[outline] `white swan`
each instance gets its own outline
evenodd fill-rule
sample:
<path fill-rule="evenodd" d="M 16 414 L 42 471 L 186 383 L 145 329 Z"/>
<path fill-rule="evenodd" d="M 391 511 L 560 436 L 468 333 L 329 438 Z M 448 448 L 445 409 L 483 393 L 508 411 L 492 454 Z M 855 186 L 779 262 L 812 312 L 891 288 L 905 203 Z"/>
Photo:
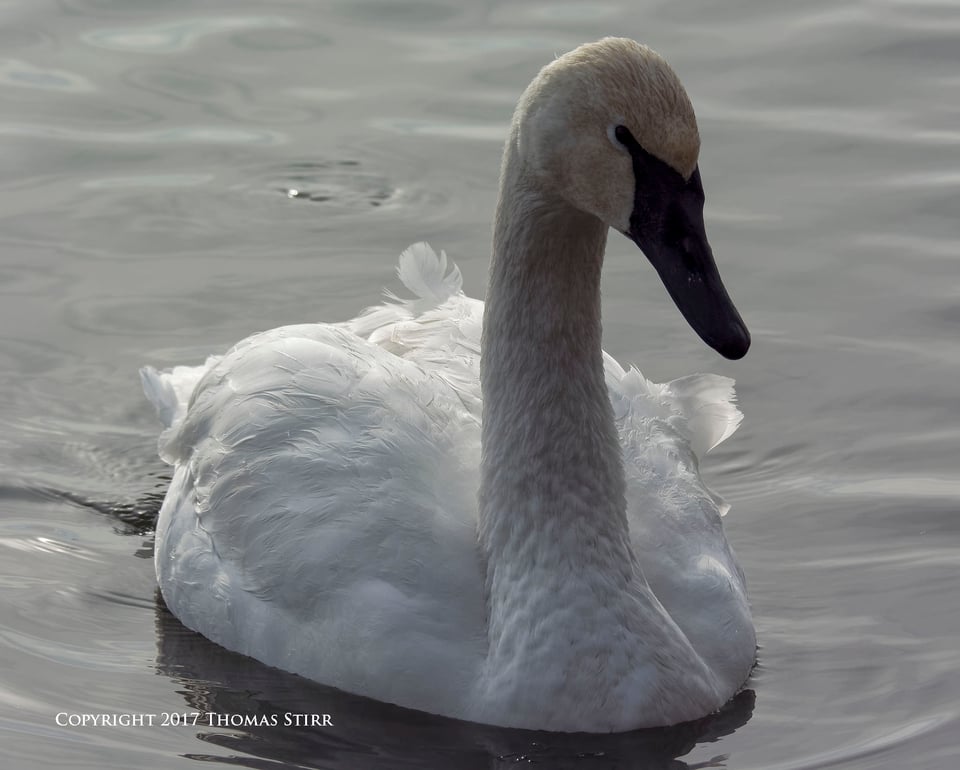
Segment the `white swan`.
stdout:
<path fill-rule="evenodd" d="M 348 691 L 424 711 L 495 725 L 563 731 L 617 731 L 693 720 L 717 709 L 743 685 L 755 660 L 755 637 L 743 577 L 721 529 L 720 505 L 699 478 L 697 456 L 732 433 L 742 416 L 732 404 L 732 380 L 703 374 L 656 386 L 601 351 L 599 278 L 608 226 L 637 241 L 689 322 L 706 342 L 731 359 L 745 354 L 750 337 L 723 288 L 704 233 L 696 119 L 679 79 L 657 54 L 633 41 L 607 38 L 564 55 L 543 69 L 520 99 L 504 154 L 486 307 L 460 292 L 460 273 L 422 244 L 404 252 L 399 276 L 418 299 L 389 302 L 345 323 L 288 326 L 253 336 L 201 367 L 142 372 L 145 389 L 167 426 L 160 440 L 161 455 L 176 468 L 156 526 L 156 571 L 168 607 L 186 625 L 227 648 Z"/>

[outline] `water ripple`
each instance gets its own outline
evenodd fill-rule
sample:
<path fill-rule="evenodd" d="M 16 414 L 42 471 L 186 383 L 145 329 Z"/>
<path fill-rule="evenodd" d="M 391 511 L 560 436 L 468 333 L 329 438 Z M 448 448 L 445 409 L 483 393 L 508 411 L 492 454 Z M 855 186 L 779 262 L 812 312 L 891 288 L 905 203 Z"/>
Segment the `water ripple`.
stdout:
<path fill-rule="evenodd" d="M 143 26 L 114 29 L 98 29 L 83 35 L 82 39 L 91 46 L 111 51 L 162 54 L 178 53 L 193 47 L 201 39 L 207 36 L 241 30 L 296 26 L 288 18 L 277 16 L 237 16 L 233 17 L 198 18 Z"/>
<path fill-rule="evenodd" d="M 105 649 L 95 649 L 66 643 L 62 640 L 54 641 L 47 638 L 15 631 L 7 627 L 0 626 L 0 646 L 17 651 L 32 658 L 39 659 L 51 663 L 104 672 L 115 671 L 128 671 L 132 668 L 141 666 L 150 648 L 145 645 L 136 643 L 122 644 L 101 640 L 98 645 Z"/>
<path fill-rule="evenodd" d="M 410 58 L 414 61 L 431 63 L 452 62 L 460 62 L 500 55 L 509 52 L 522 52 L 554 50 L 559 46 L 556 36 L 536 35 L 489 35 L 471 34 L 466 35 L 406 37 L 401 41 L 411 49 Z"/>
<path fill-rule="evenodd" d="M 907 744 L 957 721 L 959 713 L 951 711 L 938 713 L 894 727 L 887 727 L 867 738 L 825 751 L 806 758 L 768 765 L 769 770 L 816 770 L 820 768 L 834 767 L 860 759 L 869 758 L 895 747 Z"/>
<path fill-rule="evenodd" d="M 11 59 L 0 60 L 0 85 L 54 91 L 77 93 L 91 92 L 96 90 L 95 86 L 85 77 L 68 71 L 41 67 L 21 60 Z"/>
<path fill-rule="evenodd" d="M 172 144 L 200 144 L 233 145 L 237 144 L 276 145 L 286 143 L 286 137 L 283 133 L 264 129 L 244 128 L 233 126 L 182 126 L 133 132 L 125 132 L 79 129 L 47 124 L 0 123 L 0 135 L 72 142 L 115 145 Z"/>
<path fill-rule="evenodd" d="M 92 190 L 124 190 L 131 189 L 138 190 L 146 188 L 174 188 L 195 187 L 208 184 L 213 181 L 215 175 L 208 173 L 159 173 L 155 172 L 141 175 L 109 177 L 85 180 L 82 184 L 82 188 Z"/>
<path fill-rule="evenodd" d="M 324 204 L 344 212 L 365 206 L 379 207 L 389 202 L 397 192 L 386 178 L 365 168 L 357 160 L 346 159 L 334 161 L 306 160 L 288 162 L 275 169 L 264 169 L 255 175 L 265 179 L 268 186 L 290 199 Z"/>
<path fill-rule="evenodd" d="M 281 124 L 308 123 L 316 121 L 321 114 L 313 102 L 300 104 L 278 99 L 272 94 L 257 94 L 255 88 L 242 78 L 229 78 L 194 69 L 166 67 L 139 67 L 128 70 L 123 76 L 124 83 L 139 92 L 149 94 L 153 103 L 172 102 L 199 107 L 198 114 L 214 115 L 227 121 L 233 126 L 245 126 L 253 121 L 274 126 Z"/>
<path fill-rule="evenodd" d="M 910 146 L 919 142 L 928 145 L 954 146 L 960 143 L 960 130 L 946 128 L 935 130 L 916 124 L 914 114 L 905 112 L 897 114 L 887 110 L 859 108 L 855 109 L 816 107 L 792 107 L 778 106 L 774 109 L 713 101 L 708 98 L 698 100 L 698 112 L 714 120 L 761 126 L 768 130 L 775 130 L 808 136 L 817 134 L 886 142 Z"/>
<path fill-rule="evenodd" d="M 371 121 L 371 127 L 379 130 L 408 135 L 466 139 L 502 143 L 506 135 L 508 129 L 501 123 L 474 123 L 408 118 L 396 118 L 384 117 Z"/>
<path fill-rule="evenodd" d="M 33 537 L 0 537 L 0 546 L 16 550 L 46 554 L 65 555 L 70 557 L 92 561 L 98 560 L 96 555 L 93 551 L 74 544 L 56 538 L 41 536 Z"/>

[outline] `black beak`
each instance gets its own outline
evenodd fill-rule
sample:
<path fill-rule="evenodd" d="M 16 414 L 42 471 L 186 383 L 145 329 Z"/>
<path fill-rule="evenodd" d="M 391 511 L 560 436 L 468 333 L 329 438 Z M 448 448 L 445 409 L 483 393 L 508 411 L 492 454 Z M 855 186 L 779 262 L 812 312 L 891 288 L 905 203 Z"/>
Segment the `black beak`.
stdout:
<path fill-rule="evenodd" d="M 724 287 L 706 237 L 703 216 L 704 195 L 698 168 L 687 181 L 671 167 L 648 153 L 626 132 L 628 140 L 623 142 L 632 155 L 636 182 L 634 208 L 626 235 L 638 245 L 656 269 L 669 294 L 689 324 L 702 340 L 726 358 L 739 360 L 747 353 L 751 340 L 749 332 Z"/>

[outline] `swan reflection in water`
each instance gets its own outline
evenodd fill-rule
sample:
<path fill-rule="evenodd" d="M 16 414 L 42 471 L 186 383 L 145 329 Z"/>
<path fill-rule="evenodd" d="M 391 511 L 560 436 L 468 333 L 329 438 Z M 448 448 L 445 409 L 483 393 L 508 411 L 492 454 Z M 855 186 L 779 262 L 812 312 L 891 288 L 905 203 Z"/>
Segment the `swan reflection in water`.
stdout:
<path fill-rule="evenodd" d="M 184 711 L 201 713 L 194 734 L 199 742 L 196 752 L 181 746 L 183 755 L 192 759 L 264 770 L 288 765 L 305 768 L 348 768 L 356 770 L 409 767 L 425 770 L 476 770 L 529 764 L 553 769 L 681 770 L 725 766 L 726 756 L 713 756 L 707 761 L 689 764 L 679 759 L 700 744 L 714 742 L 744 726 L 753 715 L 755 692 L 745 688 L 716 714 L 682 725 L 606 735 L 552 733 L 492 727 L 433 716 L 345 693 L 269 667 L 253 659 L 226 650 L 183 626 L 166 608 L 158 591 L 156 596 L 157 672 L 171 679 L 184 699 Z M 283 726 L 286 714 L 330 715 L 333 726 L 321 728 Z M 210 715 L 238 715 L 248 726 L 241 728 L 210 727 Z M 220 749 L 204 753 L 202 744 Z"/>

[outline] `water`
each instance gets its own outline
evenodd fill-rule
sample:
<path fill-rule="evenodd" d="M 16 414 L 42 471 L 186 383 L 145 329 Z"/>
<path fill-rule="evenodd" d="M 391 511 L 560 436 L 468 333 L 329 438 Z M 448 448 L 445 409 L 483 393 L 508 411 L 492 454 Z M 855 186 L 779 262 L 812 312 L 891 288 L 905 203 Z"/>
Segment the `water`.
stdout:
<path fill-rule="evenodd" d="M 947 0 L 777 3 L 743 0 L 712 6 L 696 3 L 326 2 L 145 3 L 134 0 L 6 0 L 0 6 L 0 735 L 7 766 L 190 767 L 198 761 L 252 767 L 499 767 L 952 768 L 960 764 L 960 552 L 957 393 L 960 341 L 960 3 Z M 709 236 L 726 282 L 755 337 L 743 362 L 724 362 L 695 339 L 632 244 L 611 239 L 604 286 L 605 347 L 658 381 L 706 369 L 735 376 L 747 420 L 705 466 L 712 483 L 733 505 L 726 526 L 748 576 L 761 643 L 759 665 L 745 692 L 717 717 L 670 730 L 601 737 L 538 735 L 448 722 L 348 696 L 226 653 L 186 630 L 156 601 L 149 530 L 167 477 L 155 454 L 156 423 L 138 388 L 137 366 L 194 362 L 255 330 L 304 320 L 348 318 L 376 299 L 404 245 L 425 238 L 458 260 L 473 295 L 483 291 L 500 147 L 515 99 L 538 68 L 555 54 L 612 32 L 647 41 L 681 73 L 699 114 Z M 77 727 L 57 725 L 59 712 L 277 714 L 330 713 L 333 728 L 195 726 Z"/>

